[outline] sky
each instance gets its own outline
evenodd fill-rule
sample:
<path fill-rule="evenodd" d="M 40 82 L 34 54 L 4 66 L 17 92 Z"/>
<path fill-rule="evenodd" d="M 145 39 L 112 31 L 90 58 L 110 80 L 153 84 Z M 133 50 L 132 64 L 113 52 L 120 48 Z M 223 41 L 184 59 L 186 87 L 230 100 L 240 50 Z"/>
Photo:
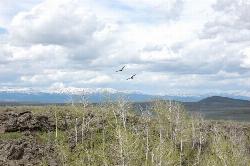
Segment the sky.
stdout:
<path fill-rule="evenodd" d="M 13 0 L 0 0 L 0 89 L 15 89 L 30 88 L 38 90 L 51 90 L 69 88 L 110 89 L 121 91 L 135 91 L 150 94 L 192 95 L 215 94 L 233 94 L 250 96 L 250 0 L 23 0 L 19 1 Z M 137 74 L 134 80 L 125 80 L 133 74 Z M 114 72 L 125 65 L 126 65 L 124 72 Z"/>

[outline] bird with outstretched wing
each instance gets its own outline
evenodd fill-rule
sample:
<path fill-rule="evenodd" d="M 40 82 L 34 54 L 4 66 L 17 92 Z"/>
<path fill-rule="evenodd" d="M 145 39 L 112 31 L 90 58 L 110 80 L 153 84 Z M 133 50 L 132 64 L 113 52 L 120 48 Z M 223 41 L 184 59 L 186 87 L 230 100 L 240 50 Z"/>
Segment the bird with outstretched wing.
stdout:
<path fill-rule="evenodd" d="M 135 74 L 130 77 L 126 79 L 128 80 L 133 79 L 135 79 L 133 78 L 137 75 Z"/>
<path fill-rule="evenodd" d="M 116 72 L 120 72 L 124 70 L 125 66 L 124 65 L 121 69 L 116 71 Z"/>

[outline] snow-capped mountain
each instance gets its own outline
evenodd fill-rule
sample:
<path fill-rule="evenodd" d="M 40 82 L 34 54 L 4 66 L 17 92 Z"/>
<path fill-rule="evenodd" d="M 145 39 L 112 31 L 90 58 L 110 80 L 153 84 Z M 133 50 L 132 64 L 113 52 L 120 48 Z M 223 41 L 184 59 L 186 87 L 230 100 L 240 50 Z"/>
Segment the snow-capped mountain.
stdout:
<path fill-rule="evenodd" d="M 122 97 L 126 98 L 127 100 L 134 101 L 147 101 L 158 98 L 164 99 L 171 98 L 169 99 L 190 100 L 196 100 L 195 98 L 189 97 L 166 96 L 145 94 L 141 92 L 135 91 L 120 91 L 110 88 L 105 89 L 99 88 L 95 89 L 85 88 L 72 88 L 54 89 L 46 90 L 20 89 L 9 89 L 5 88 L 0 90 L 0 101 L 3 102 L 20 102 L 43 103 L 62 103 L 71 102 L 72 100 L 77 101 L 80 97 L 84 95 L 90 102 L 100 102 L 108 98 L 112 100 L 115 100 Z"/>
<path fill-rule="evenodd" d="M 0 102 L 17 102 L 40 103 L 65 103 L 74 101 L 76 102 L 84 95 L 89 102 L 99 102 L 103 101 L 107 99 L 115 100 L 122 97 L 130 101 L 135 101 L 140 102 L 147 101 L 155 99 L 167 99 L 187 102 L 194 101 L 198 101 L 205 98 L 209 96 L 218 95 L 218 94 L 191 95 L 157 95 L 145 94 L 141 92 L 137 91 L 120 91 L 110 88 L 102 89 L 104 88 L 98 88 L 94 89 L 90 88 L 78 88 L 71 87 L 67 88 L 58 88 L 43 90 L 36 90 L 28 88 L 21 88 L 17 89 L 5 88 L 0 89 Z M 239 99 L 243 99 L 250 100 L 250 97 L 237 94 L 220 94 L 220 96 L 229 97 Z"/>

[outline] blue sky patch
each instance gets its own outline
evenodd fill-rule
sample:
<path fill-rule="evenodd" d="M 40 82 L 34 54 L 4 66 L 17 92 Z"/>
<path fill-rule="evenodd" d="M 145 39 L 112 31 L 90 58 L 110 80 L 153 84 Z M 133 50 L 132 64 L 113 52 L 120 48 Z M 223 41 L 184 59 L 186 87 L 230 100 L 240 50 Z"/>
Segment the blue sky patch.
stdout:
<path fill-rule="evenodd" d="M 0 34 L 4 34 L 8 32 L 7 29 L 0 27 Z"/>

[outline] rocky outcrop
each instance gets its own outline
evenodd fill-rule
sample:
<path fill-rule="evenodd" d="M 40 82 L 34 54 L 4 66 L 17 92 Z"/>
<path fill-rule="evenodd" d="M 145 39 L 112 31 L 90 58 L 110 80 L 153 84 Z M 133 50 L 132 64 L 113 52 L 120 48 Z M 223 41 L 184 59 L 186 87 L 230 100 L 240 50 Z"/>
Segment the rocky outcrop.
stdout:
<path fill-rule="evenodd" d="M 0 114 L 0 133 L 8 132 L 25 131 L 51 131 L 55 129 L 55 124 L 51 121 L 49 117 L 41 115 L 34 115 L 29 111 L 23 111 L 19 112 L 11 111 L 12 110 L 1 113 Z"/>
<path fill-rule="evenodd" d="M 41 165 L 44 161 L 46 165 L 55 166 L 60 165 L 57 159 L 55 149 L 53 144 L 44 144 L 37 141 L 36 136 L 36 132 L 46 132 L 55 130 L 55 125 L 51 118 L 47 116 L 41 115 L 35 115 L 30 111 L 20 111 L 8 109 L 0 112 L 0 134 L 6 134 L 10 132 L 18 132 L 23 134 L 23 137 L 16 139 L 0 140 L 0 166 L 26 166 Z"/>
<path fill-rule="evenodd" d="M 43 162 L 47 162 L 47 165 L 54 166 L 55 166 L 59 165 L 54 152 L 54 148 L 53 145 L 42 145 L 37 143 L 34 138 L 28 138 L 30 139 L 25 139 L 0 141 L 0 165 L 3 166 L 14 166 L 39 165 Z"/>

